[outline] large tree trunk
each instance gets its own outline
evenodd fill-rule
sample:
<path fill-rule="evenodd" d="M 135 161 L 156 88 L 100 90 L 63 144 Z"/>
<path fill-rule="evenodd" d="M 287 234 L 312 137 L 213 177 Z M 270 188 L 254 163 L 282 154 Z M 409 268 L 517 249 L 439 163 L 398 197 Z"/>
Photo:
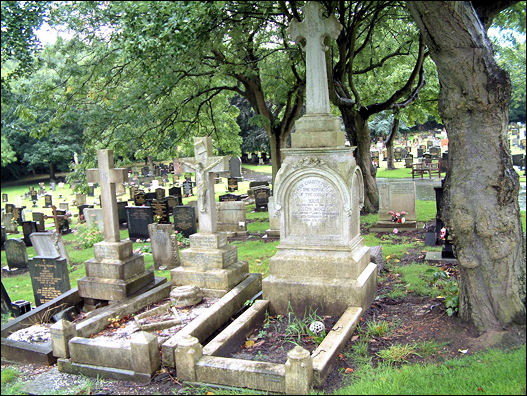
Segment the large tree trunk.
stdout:
<path fill-rule="evenodd" d="M 55 166 L 53 162 L 50 162 L 49 165 L 49 169 L 50 181 L 56 182 L 55 181 L 56 177 L 55 172 Z"/>
<path fill-rule="evenodd" d="M 460 268 L 460 317 L 472 321 L 480 332 L 503 329 L 514 323 L 525 323 L 526 272 L 525 263 L 525 244 L 522 231 L 518 201 L 519 178 L 512 166 L 507 141 L 508 112 L 510 100 L 510 80 L 507 74 L 497 66 L 487 35 L 470 2 L 420 2 L 408 2 L 408 6 L 422 33 L 437 67 L 440 82 L 439 111 L 448 133 L 449 141 L 448 171 L 446 179 L 444 202 L 444 214 L 449 233 L 453 240 Z"/>
<path fill-rule="evenodd" d="M 399 126 L 399 119 L 395 114 L 390 133 L 386 141 L 387 157 L 387 169 L 392 170 L 396 169 L 395 168 L 393 161 L 393 143 L 394 139 L 398 132 Z"/>
<path fill-rule="evenodd" d="M 371 142 L 370 133 L 367 122 L 359 112 L 345 108 L 340 108 L 345 127 L 346 133 L 351 145 L 357 147 L 355 151 L 355 159 L 363 174 L 364 188 L 364 205 L 362 210 L 362 214 L 377 213 L 379 208 L 379 198 L 377 186 L 375 178 L 376 170 L 372 163 L 370 148 Z"/>

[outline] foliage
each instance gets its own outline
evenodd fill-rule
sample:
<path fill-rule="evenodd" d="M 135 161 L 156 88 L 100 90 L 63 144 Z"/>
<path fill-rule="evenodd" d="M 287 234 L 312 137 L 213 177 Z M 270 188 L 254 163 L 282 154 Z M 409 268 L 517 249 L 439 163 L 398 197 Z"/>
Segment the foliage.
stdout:
<path fill-rule="evenodd" d="M 78 227 L 77 231 L 76 242 L 84 249 L 92 248 L 94 244 L 103 241 L 104 238 L 101 231 L 95 226 L 89 227 L 82 225 Z"/>
<path fill-rule="evenodd" d="M 381 350 L 376 354 L 384 361 L 389 364 L 403 363 L 408 361 L 408 358 L 413 355 L 420 356 L 416 351 L 416 346 L 408 344 L 403 345 L 395 344 L 384 350 Z"/>
<path fill-rule="evenodd" d="M 189 245 L 189 238 L 185 237 L 182 233 L 177 230 L 175 230 L 175 235 L 178 246 L 180 247 Z"/>

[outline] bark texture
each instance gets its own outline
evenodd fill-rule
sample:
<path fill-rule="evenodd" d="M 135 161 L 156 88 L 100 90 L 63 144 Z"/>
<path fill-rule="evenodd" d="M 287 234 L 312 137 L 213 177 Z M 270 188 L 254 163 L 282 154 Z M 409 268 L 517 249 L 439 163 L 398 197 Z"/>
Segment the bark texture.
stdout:
<path fill-rule="evenodd" d="M 460 268 L 460 316 L 472 322 L 480 332 L 500 330 L 516 323 L 525 324 L 526 306 L 526 291 L 525 242 L 523 237 L 518 200 L 519 178 L 512 166 L 507 140 L 508 112 L 510 100 L 510 80 L 507 73 L 498 67 L 484 27 L 470 2 L 419 2 L 408 2 L 408 7 L 419 27 L 438 70 L 440 84 L 439 111 L 449 135 L 449 154 L 443 206 L 446 223 L 455 246 Z"/>

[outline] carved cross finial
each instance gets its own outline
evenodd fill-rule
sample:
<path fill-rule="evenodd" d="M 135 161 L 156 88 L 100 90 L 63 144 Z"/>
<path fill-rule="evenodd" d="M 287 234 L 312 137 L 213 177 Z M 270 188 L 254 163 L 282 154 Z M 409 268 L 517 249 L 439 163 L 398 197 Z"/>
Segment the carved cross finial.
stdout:
<path fill-rule="evenodd" d="M 342 26 L 332 14 L 329 18 L 324 18 L 320 15 L 322 10 L 320 3 L 313 1 L 307 1 L 303 10 L 304 20 L 301 22 L 295 20 L 291 22 L 288 32 L 291 39 L 298 42 L 304 37 L 306 41 L 306 114 L 325 114 L 330 112 L 325 53 L 328 48 L 324 44 L 324 38 L 328 36 L 334 39 L 337 38 Z"/>
<path fill-rule="evenodd" d="M 88 169 L 86 173 L 88 183 L 93 183 L 98 182 L 101 187 L 101 204 L 103 211 L 104 235 L 104 240 L 110 242 L 119 242 L 120 238 L 118 216 L 116 194 L 116 183 L 122 183 L 128 180 L 128 168 L 114 168 L 113 151 L 104 149 L 97 152 L 99 169 Z"/>

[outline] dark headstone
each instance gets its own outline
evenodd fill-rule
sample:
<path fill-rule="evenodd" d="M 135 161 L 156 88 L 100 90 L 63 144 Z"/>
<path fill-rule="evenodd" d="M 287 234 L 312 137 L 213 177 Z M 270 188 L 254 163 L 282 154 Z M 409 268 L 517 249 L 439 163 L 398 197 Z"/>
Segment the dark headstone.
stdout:
<path fill-rule="evenodd" d="M 44 207 L 49 208 L 52 206 L 52 195 L 48 194 L 44 195 L 45 203 Z"/>
<path fill-rule="evenodd" d="M 13 209 L 15 206 L 15 205 L 10 203 L 6 203 L 5 206 L 5 212 L 8 213 L 13 213 Z"/>
<path fill-rule="evenodd" d="M 153 200 L 156 199 L 156 193 L 154 192 L 146 192 L 145 195 L 145 199 L 147 202 L 148 205 L 148 202 Z"/>
<path fill-rule="evenodd" d="M 235 178 L 234 177 L 230 177 L 229 179 L 228 177 L 228 191 L 230 191 L 230 192 L 238 190 L 238 180 Z"/>
<path fill-rule="evenodd" d="M 263 210 L 267 210 L 267 207 L 270 195 L 270 187 L 268 186 L 256 186 L 258 187 L 253 187 L 253 189 L 255 201 L 256 210 L 258 211 Z"/>
<path fill-rule="evenodd" d="M 522 154 L 513 154 L 512 156 L 512 160 L 513 166 L 519 166 L 520 168 L 521 171 L 524 163 L 524 155 Z"/>
<path fill-rule="evenodd" d="M 160 200 L 162 200 L 165 196 L 165 192 L 164 188 L 156 188 L 155 191 L 155 199 Z"/>
<path fill-rule="evenodd" d="M 78 207 L 79 213 L 79 217 L 82 216 L 83 216 L 83 212 L 85 208 L 93 208 L 94 206 L 95 205 L 85 204 L 83 205 L 79 205 Z"/>
<path fill-rule="evenodd" d="M 128 202 L 126 201 L 119 201 L 121 202 L 117 202 L 118 220 L 119 224 L 121 224 L 126 223 L 127 219 L 126 214 L 126 207 L 128 204 Z"/>
<path fill-rule="evenodd" d="M 260 186 L 269 186 L 269 182 L 267 181 L 251 181 L 249 184 L 249 189 L 252 189 L 253 187 Z"/>
<path fill-rule="evenodd" d="M 241 201 L 243 197 L 241 195 L 231 194 L 224 194 L 219 196 L 219 200 L 220 202 L 233 201 Z"/>
<path fill-rule="evenodd" d="M 22 239 L 16 238 L 10 238 L 5 243 L 5 250 L 8 267 L 11 269 L 18 268 L 25 269 L 28 265 L 28 260 L 27 249 L 26 245 Z"/>
<path fill-rule="evenodd" d="M 417 148 L 417 156 L 418 158 L 422 158 L 423 154 L 424 154 L 424 150 L 421 148 Z"/>
<path fill-rule="evenodd" d="M 168 206 L 168 211 L 169 213 L 173 213 L 173 209 L 174 207 L 182 204 L 181 199 L 181 197 L 176 197 L 168 195 L 165 199 Z"/>
<path fill-rule="evenodd" d="M 440 157 L 441 152 L 441 148 L 438 146 L 431 146 L 429 150 L 432 159 L 439 159 Z"/>
<path fill-rule="evenodd" d="M 137 206 L 141 206 L 146 204 L 146 200 L 144 191 L 142 190 L 138 190 L 135 192 L 134 201 L 134 205 Z"/>
<path fill-rule="evenodd" d="M 154 217 L 154 221 L 155 221 L 161 224 L 170 224 L 170 217 L 169 219 L 170 214 L 168 204 L 166 200 L 160 200 L 154 199 L 151 204 L 151 206 L 153 210 Z"/>
<path fill-rule="evenodd" d="M 4 245 L 7 239 L 7 233 L 6 228 L 5 226 L 1 226 L 1 235 L 0 246 L 1 250 L 4 250 Z"/>
<path fill-rule="evenodd" d="M 148 239 L 149 237 L 148 224 L 154 223 L 153 215 L 153 211 L 152 207 L 146 206 L 126 206 L 127 221 L 127 225 L 130 240 L 143 239 Z"/>
<path fill-rule="evenodd" d="M 175 206 L 173 214 L 174 220 L 174 229 L 180 232 L 186 237 L 197 232 L 196 214 L 193 207 L 189 205 L 183 205 L 179 206 Z"/>
<path fill-rule="evenodd" d="M 36 305 L 39 306 L 54 299 L 67 291 L 71 289 L 70 284 L 67 262 L 65 258 L 55 257 L 42 257 L 38 256 L 29 260 L 29 268 Z"/>
<path fill-rule="evenodd" d="M 34 221 L 23 221 L 22 223 L 23 235 L 23 239 L 26 246 L 32 246 L 32 244 L 30 238 L 30 234 L 36 232 L 37 232 L 37 223 Z"/>
<path fill-rule="evenodd" d="M 31 201 L 37 201 L 38 199 L 38 193 L 34 190 L 32 190 L 30 195 L 31 197 Z"/>
<path fill-rule="evenodd" d="M 23 222 L 22 216 L 22 212 L 23 208 L 13 207 L 12 214 L 13 212 L 13 221 L 17 223 L 18 225 L 22 225 L 22 220 Z"/>
<path fill-rule="evenodd" d="M 66 215 L 66 210 L 56 210 L 56 214 L 59 216 L 57 220 L 58 222 L 59 230 L 61 234 L 67 234 L 71 232 L 72 231 L 69 226 L 69 219 L 62 217 Z"/>
<path fill-rule="evenodd" d="M 94 197 L 95 190 L 95 186 L 93 185 L 89 185 L 88 188 L 88 194 L 86 194 L 90 197 Z"/>
<path fill-rule="evenodd" d="M 188 180 L 185 180 L 183 183 L 183 187 L 184 195 L 187 196 L 188 196 L 193 194 L 192 187 L 192 182 Z"/>

